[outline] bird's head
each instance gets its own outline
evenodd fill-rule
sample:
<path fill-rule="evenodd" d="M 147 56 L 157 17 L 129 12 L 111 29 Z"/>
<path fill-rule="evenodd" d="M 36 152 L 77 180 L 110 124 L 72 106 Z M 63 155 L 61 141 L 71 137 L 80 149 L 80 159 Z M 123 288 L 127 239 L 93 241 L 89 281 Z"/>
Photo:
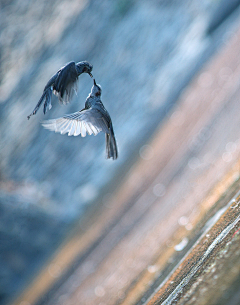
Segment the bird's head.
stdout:
<path fill-rule="evenodd" d="M 98 97 L 102 96 L 101 95 L 101 91 L 102 92 L 101 86 L 96 83 L 95 79 L 93 80 L 94 82 L 94 84 L 91 90 L 91 95 Z"/>
<path fill-rule="evenodd" d="M 93 68 L 93 67 L 90 63 L 86 61 L 83 61 L 76 64 L 76 66 L 82 71 L 79 73 L 87 73 L 91 76 L 89 77 L 93 77 L 93 74 L 92 76 L 91 72 Z"/>

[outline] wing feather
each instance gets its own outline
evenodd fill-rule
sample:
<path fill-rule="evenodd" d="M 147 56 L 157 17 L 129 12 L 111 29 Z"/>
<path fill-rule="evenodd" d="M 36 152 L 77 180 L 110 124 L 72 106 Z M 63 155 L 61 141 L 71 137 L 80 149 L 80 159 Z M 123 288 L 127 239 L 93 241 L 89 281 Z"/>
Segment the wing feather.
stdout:
<path fill-rule="evenodd" d="M 76 121 L 72 121 L 70 127 L 69 125 L 69 129 L 68 136 L 70 136 L 74 135 L 76 127 Z"/>
<path fill-rule="evenodd" d="M 67 121 L 63 128 L 61 128 L 59 132 L 62 134 L 64 134 L 68 133 L 71 128 L 71 127 L 72 122 L 71 121 Z M 58 126 L 58 122 L 56 120 L 56 126 Z"/>
<path fill-rule="evenodd" d="M 85 137 L 86 135 L 86 130 L 85 123 L 83 120 L 81 123 L 82 127 L 81 132 L 82 137 Z"/>
<path fill-rule="evenodd" d="M 85 137 L 87 133 L 89 135 L 93 134 L 96 135 L 102 131 L 108 134 L 108 129 L 107 124 L 104 119 L 102 113 L 96 109 L 91 108 L 87 109 L 70 114 L 66 115 L 60 118 L 45 121 L 41 124 L 47 129 L 64 134 L 68 133 L 69 136 L 77 136 L 81 134 L 82 137 Z"/>
<path fill-rule="evenodd" d="M 86 123 L 86 129 L 88 134 L 91 135 L 93 132 L 91 128 L 91 125 L 88 123 Z"/>
<path fill-rule="evenodd" d="M 68 122 L 66 120 L 60 119 L 59 120 L 57 125 L 55 121 L 55 124 L 56 126 L 54 131 L 59 132 L 61 132 L 62 129 L 63 131 L 66 126 Z"/>
<path fill-rule="evenodd" d="M 79 121 L 77 121 L 76 127 L 75 131 L 73 135 L 75 136 L 79 136 L 77 135 L 81 134 L 81 122 Z"/>
<path fill-rule="evenodd" d="M 75 63 L 74 62 L 70 62 L 60 69 L 57 73 L 56 78 L 54 84 L 54 93 L 58 98 L 60 103 L 64 104 L 68 104 L 71 101 L 73 94 L 77 92 L 77 84 L 78 76 Z"/>

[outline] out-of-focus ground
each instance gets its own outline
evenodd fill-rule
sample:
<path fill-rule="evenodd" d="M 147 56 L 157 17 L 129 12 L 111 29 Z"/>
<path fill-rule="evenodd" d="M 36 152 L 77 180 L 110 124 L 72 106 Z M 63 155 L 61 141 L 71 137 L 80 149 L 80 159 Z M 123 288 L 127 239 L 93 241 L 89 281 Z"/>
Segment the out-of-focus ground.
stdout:
<path fill-rule="evenodd" d="M 237 94 L 231 108 L 224 104 L 225 91 L 218 96 L 219 90 L 229 85 L 233 94 L 238 87 L 238 58 L 232 46 L 227 56 L 233 59 L 230 66 L 221 61 L 216 66 L 213 74 L 205 70 L 198 78 L 198 84 L 208 99 L 214 99 L 211 104 L 199 95 L 188 97 L 189 109 L 182 112 L 177 108 L 171 111 L 189 82 L 208 60 L 212 60 L 236 34 L 240 17 L 237 1 L 201 1 L 108 1 L 19 1 L 1 1 L 0 20 L 0 135 L 0 303 L 5 304 L 21 292 L 51 257 L 73 226 L 79 223 L 81 230 L 89 232 L 86 236 L 87 240 L 80 240 L 84 259 L 88 258 L 96 244 L 91 245 L 91 238 L 100 244 L 100 250 L 92 253 L 93 258 L 79 266 L 81 278 L 75 281 L 76 285 L 83 284 L 77 293 L 83 304 L 97 304 L 98 298 L 105 297 L 111 305 L 124 299 L 126 293 L 119 289 L 110 296 L 100 283 L 107 280 L 114 285 L 114 274 L 108 278 L 101 278 L 105 273 L 98 272 L 94 280 L 89 276 L 109 251 L 117 245 L 118 241 L 138 223 L 148 207 L 157 205 L 147 192 L 154 176 L 159 180 L 154 186 L 153 198 L 165 195 L 167 186 L 184 172 L 174 193 L 169 191 L 169 197 L 164 197 L 163 209 L 152 208 L 149 217 L 145 219 L 145 226 L 137 225 L 139 232 L 136 236 L 136 245 L 141 244 L 142 238 L 151 227 L 159 233 L 156 223 L 164 225 L 164 243 L 176 227 L 168 227 L 166 220 L 178 198 L 194 186 L 194 203 L 202 199 L 230 168 L 239 147 Z M 39 123 L 44 119 L 53 118 L 82 109 L 93 82 L 88 75 L 82 75 L 79 80 L 78 95 L 70 105 L 61 107 L 55 98 L 52 109 L 45 117 L 41 110 L 28 121 L 27 116 L 34 108 L 48 79 L 63 65 L 72 60 L 77 61 L 86 60 L 93 64 L 93 74 L 103 90 L 102 100 L 111 115 L 119 149 L 119 159 L 115 161 L 105 159 L 104 135 L 83 138 L 67 137 L 44 130 Z M 129 279 L 120 276 L 122 288 L 134 282 L 145 267 L 143 254 L 140 263 Z M 109 200 L 118 190 L 122 191 L 123 198 L 117 196 L 116 211 L 119 203 L 128 201 L 119 212 L 119 220 L 110 207 Z M 131 190 L 131 184 L 124 186 L 136 163 L 142 161 L 144 165 L 134 176 L 135 191 Z M 184 171 L 186 165 L 193 170 L 200 170 L 202 180 L 207 179 L 208 188 L 197 187 L 199 177 Z M 61 276 L 61 270 L 54 263 L 47 271 L 53 279 Z M 97 210 L 104 207 L 111 212 L 87 218 L 93 207 Z M 132 266 L 139 256 L 133 251 L 127 262 Z M 226 167 L 220 165 L 221 170 L 215 180 L 218 156 Z M 181 132 L 180 126 L 185 122 L 184 113 L 189 114 L 188 126 Z M 158 141 L 158 134 L 160 138 L 155 150 L 147 144 L 152 140 Z M 66 294 L 56 293 L 55 297 L 65 302 Z M 165 121 L 173 121 L 173 128 L 165 128 Z M 134 201 L 133 212 L 123 217 Z M 124 257 L 128 251 L 127 245 L 121 245 Z M 214 73 L 220 77 L 214 89 Z M 99 225 L 99 236 L 97 238 L 98 226 L 91 229 L 91 222 Z M 154 243 L 153 256 L 159 251 Z M 106 238 L 106 246 L 98 240 Z M 66 258 L 66 267 L 73 260 Z M 229 122 L 224 124 L 227 111 Z M 97 284 L 92 286 L 88 283 L 95 280 Z M 145 249 L 150 246 L 146 238 Z M 214 163 L 214 170 L 207 172 Z M 201 157 L 195 155 L 201 149 Z M 154 259 L 148 256 L 147 262 Z M 198 110 L 193 114 L 190 109 Z M 106 229 L 102 224 L 106 222 Z"/>

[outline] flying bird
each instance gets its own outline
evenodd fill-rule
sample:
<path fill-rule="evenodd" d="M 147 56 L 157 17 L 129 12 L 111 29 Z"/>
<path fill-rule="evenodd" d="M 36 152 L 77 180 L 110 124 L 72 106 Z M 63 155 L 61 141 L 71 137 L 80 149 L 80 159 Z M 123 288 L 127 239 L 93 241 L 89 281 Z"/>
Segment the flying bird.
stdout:
<path fill-rule="evenodd" d="M 68 133 L 68 136 L 77 136 L 81 134 L 82 137 L 85 137 L 87 133 L 90 135 L 92 134 L 97 135 L 101 131 L 105 132 L 106 144 L 106 158 L 112 158 L 113 160 L 117 159 L 118 155 L 118 151 L 111 118 L 108 112 L 105 108 L 101 100 L 101 86 L 96 83 L 94 78 L 94 84 L 89 95 L 86 100 L 85 104 L 85 108 L 80 111 L 71 114 L 65 115 L 60 118 L 45 121 L 41 124 L 47 129 L 64 134 Z"/>
<path fill-rule="evenodd" d="M 83 73 L 88 73 L 92 77 L 93 77 L 91 73 L 92 69 L 92 65 L 85 61 L 80 62 L 76 63 L 72 61 L 67 64 L 58 70 L 50 79 L 44 88 L 43 93 L 39 101 L 31 114 L 26 118 L 30 119 L 31 116 L 36 114 L 38 110 L 42 103 L 44 103 L 43 109 L 44 115 L 47 111 L 47 109 L 51 110 L 52 106 L 51 102 L 52 96 L 52 92 L 57 96 L 61 104 L 68 104 L 71 100 L 73 93 L 77 91 L 77 81 L 79 76 Z"/>

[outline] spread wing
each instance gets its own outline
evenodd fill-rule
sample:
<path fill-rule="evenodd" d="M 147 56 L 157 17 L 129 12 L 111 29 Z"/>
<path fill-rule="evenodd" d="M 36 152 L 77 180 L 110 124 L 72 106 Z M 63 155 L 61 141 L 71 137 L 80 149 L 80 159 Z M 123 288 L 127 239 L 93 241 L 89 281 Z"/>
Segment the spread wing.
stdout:
<path fill-rule="evenodd" d="M 106 132 L 104 133 L 109 133 L 108 125 L 103 115 L 99 110 L 92 108 L 88 109 L 85 109 L 81 111 L 72 114 L 66 115 L 61 118 L 44 121 L 42 124 L 46 129 L 64 134 L 68 133 L 69 136 L 77 136 L 81 134 L 82 137 L 85 137 L 87 133 L 90 135 L 92 134 L 97 135 L 101 131 Z"/>
<path fill-rule="evenodd" d="M 76 66 L 74 62 L 70 62 L 59 70 L 57 74 L 57 76 L 54 83 L 54 93 L 58 98 L 61 103 L 65 103 L 65 104 L 69 103 L 75 91 L 76 92 L 77 91 L 77 87 L 76 83 L 78 79 L 78 74 L 76 68 Z"/>

